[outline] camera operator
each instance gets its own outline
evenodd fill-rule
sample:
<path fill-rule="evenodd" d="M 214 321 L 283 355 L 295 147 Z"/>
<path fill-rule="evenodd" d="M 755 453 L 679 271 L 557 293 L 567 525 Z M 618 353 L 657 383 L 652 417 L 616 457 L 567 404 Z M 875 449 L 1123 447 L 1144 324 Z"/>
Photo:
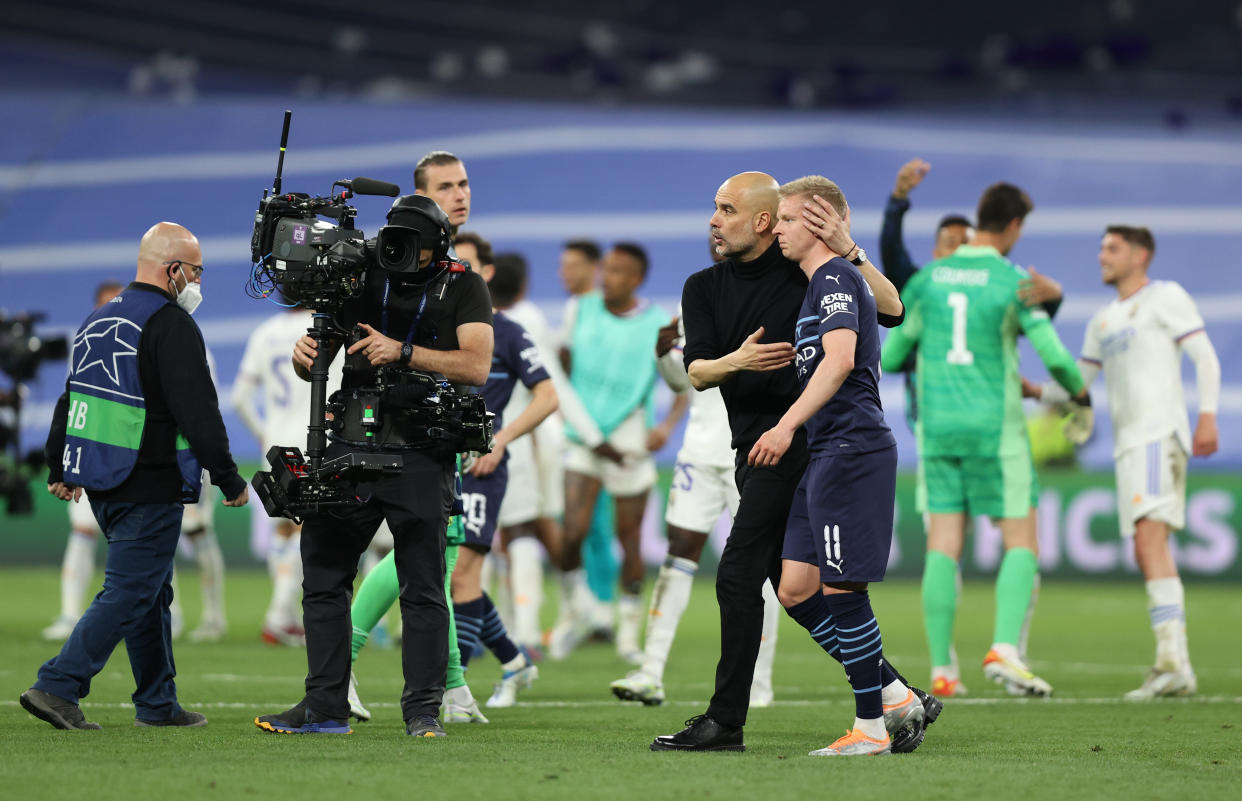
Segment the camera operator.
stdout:
<path fill-rule="evenodd" d="M 303 607 L 308 663 L 304 700 L 285 712 L 257 717 L 256 726 L 272 732 L 349 733 L 350 597 L 359 558 L 383 519 L 393 532 L 403 626 L 402 657 L 405 685 L 401 700 L 407 734 L 426 737 L 445 735 L 436 716 L 445 687 L 449 618 L 444 590 L 446 526 L 455 491 L 454 453 L 413 443 L 386 447 L 382 441 L 377 446 L 402 454 L 402 472 L 363 482 L 356 489 L 363 503 L 308 517 L 302 531 Z M 494 347 L 490 296 L 482 277 L 448 258 L 451 223 L 436 203 L 425 196 L 409 195 L 397 198 L 388 214 L 389 225 L 409 227 L 419 233 L 418 269 L 404 274 L 368 267 L 363 294 L 347 302 L 337 323 L 344 328 L 355 326 L 363 333 L 348 346 L 342 391 L 366 385 L 371 369 L 389 364 L 439 374 L 457 385 L 480 386 L 487 381 Z M 293 360 L 296 372 L 306 381 L 321 347 L 314 338 L 306 335 L 295 344 Z M 329 444 L 326 459 L 352 449 L 340 441 Z M 322 343 L 328 359 L 343 345 L 340 341 Z"/>
<path fill-rule="evenodd" d="M 59 729 L 100 729 L 99 725 L 85 720 L 78 704 L 121 640 L 125 641 L 137 688 L 133 696 L 138 726 L 204 726 L 205 716 L 181 708 L 177 699 L 171 641 L 172 568 L 185 504 L 199 499 L 204 467 L 233 507 L 245 505 L 249 492 L 231 457 L 201 334 L 189 315 L 201 301 L 202 254 L 197 239 L 182 226 L 163 221 L 149 229 L 140 242 L 135 282 L 88 317 L 75 339 L 66 391 L 58 401 L 46 446 L 50 469 L 48 491 L 62 500 L 80 500 L 83 488 L 87 489 L 92 510 L 109 543 L 104 586 L 73 629 L 59 654 L 41 666 L 35 685 L 20 697 L 23 708 Z"/>

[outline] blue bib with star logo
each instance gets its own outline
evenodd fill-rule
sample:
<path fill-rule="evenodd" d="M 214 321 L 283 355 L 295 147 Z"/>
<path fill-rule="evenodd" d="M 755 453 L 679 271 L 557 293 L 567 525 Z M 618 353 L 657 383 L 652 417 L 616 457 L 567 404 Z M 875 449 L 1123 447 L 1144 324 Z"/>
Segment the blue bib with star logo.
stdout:
<path fill-rule="evenodd" d="M 138 356 L 143 327 L 157 310 L 173 303 L 162 295 L 147 291 L 124 292 L 91 313 L 74 338 L 69 377 L 69 406 L 63 462 L 65 482 L 91 490 L 110 490 L 120 486 L 133 471 L 143 439 L 146 419 L 146 405 L 139 373 Z M 179 433 L 176 442 L 176 456 L 182 479 L 182 502 L 196 502 L 202 489 L 202 471 L 187 442 Z"/>

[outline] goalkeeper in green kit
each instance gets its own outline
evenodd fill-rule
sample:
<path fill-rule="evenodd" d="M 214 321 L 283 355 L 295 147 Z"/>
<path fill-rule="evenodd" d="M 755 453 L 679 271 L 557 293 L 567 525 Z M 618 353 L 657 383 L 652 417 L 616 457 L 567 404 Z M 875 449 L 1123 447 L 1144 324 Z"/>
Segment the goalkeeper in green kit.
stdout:
<path fill-rule="evenodd" d="M 999 183 L 987 188 L 978 204 L 976 236 L 952 254 L 927 265 L 910 279 L 901 297 L 907 310 L 906 323 L 891 332 L 882 350 L 881 368 L 897 372 L 914 346 L 918 348 L 916 396 L 920 412 L 916 432 L 920 459 L 916 499 L 927 520 L 927 555 L 923 583 L 924 620 L 931 652 L 933 692 L 944 697 L 963 693 L 951 643 L 957 603 L 957 563 L 961 555 L 968 516 L 987 515 L 999 525 L 1006 551 L 998 572 L 993 643 L 984 660 L 984 675 L 1018 694 L 1046 696 L 1053 692 L 1048 682 L 1033 674 L 1024 661 L 1024 631 L 1033 602 L 1038 568 L 1038 544 L 1033 508 L 1039 496 L 1023 409 L 1017 346 L 1019 332 L 1026 335 L 1052 376 L 1080 405 L 1066 432 L 1084 439 L 1091 422 L 1089 399 L 1075 361 L 1059 339 L 1043 308 L 1027 308 L 1019 296 L 1019 285 L 1028 273 L 1004 257 L 1019 240 L 1024 219 L 1034 207 L 1026 193 L 1011 184 Z"/>

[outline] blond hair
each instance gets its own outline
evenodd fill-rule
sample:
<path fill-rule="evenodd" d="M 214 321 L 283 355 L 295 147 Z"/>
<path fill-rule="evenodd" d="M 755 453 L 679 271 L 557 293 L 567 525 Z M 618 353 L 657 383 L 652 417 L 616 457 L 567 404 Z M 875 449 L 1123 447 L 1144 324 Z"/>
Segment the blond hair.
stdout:
<path fill-rule="evenodd" d="M 787 197 L 805 195 L 808 199 L 813 195 L 818 195 L 828 202 L 838 214 L 844 217 L 847 207 L 845 195 L 836 183 L 822 176 L 816 175 L 808 175 L 781 185 L 778 190 L 778 195 L 781 200 Z"/>

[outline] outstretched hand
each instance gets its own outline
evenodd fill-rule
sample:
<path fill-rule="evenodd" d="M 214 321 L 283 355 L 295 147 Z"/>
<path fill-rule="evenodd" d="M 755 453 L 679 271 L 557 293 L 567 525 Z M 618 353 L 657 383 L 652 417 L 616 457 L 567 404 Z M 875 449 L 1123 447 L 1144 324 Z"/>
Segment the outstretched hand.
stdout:
<path fill-rule="evenodd" d="M 762 326 L 744 340 L 741 346 L 728 356 L 728 363 L 738 371 L 768 371 L 780 369 L 792 363 L 795 355 L 793 344 L 786 342 L 758 343 L 765 330 Z"/>

